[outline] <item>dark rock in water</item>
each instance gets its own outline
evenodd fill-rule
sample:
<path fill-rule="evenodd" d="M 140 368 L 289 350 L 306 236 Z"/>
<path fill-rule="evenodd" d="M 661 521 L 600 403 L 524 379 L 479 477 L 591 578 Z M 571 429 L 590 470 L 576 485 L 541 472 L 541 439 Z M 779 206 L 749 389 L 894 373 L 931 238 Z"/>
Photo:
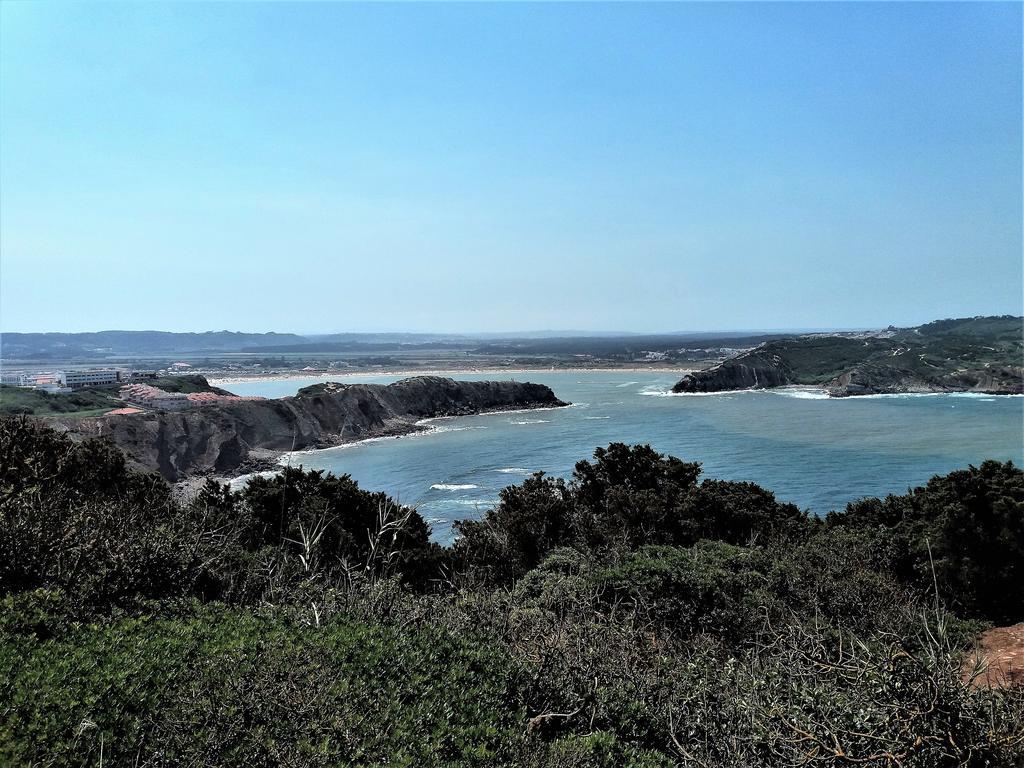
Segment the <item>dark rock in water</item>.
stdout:
<path fill-rule="evenodd" d="M 302 389 L 296 396 L 270 400 L 246 400 L 227 402 L 186 411 L 148 411 L 140 413 L 67 420 L 58 425 L 77 436 L 104 436 L 119 446 L 134 463 L 143 468 L 157 471 L 173 482 L 189 475 L 232 472 L 265 460 L 269 452 L 322 448 L 368 438 L 404 434 L 425 429 L 416 422 L 424 418 L 465 415 L 489 411 L 565 406 L 546 385 L 505 381 L 462 382 L 446 378 L 421 376 L 399 381 L 389 385 L 325 383 Z"/>

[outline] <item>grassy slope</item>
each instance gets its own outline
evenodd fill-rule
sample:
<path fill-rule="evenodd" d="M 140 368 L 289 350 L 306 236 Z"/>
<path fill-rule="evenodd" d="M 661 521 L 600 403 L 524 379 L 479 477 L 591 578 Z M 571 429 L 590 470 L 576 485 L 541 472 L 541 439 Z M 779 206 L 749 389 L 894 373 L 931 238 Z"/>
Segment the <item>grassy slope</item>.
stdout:
<path fill-rule="evenodd" d="M 39 416 L 53 416 L 89 412 L 92 416 L 124 405 L 123 401 L 116 397 L 116 390 L 83 390 L 66 395 L 54 394 L 4 385 L 0 385 L 0 413 L 9 414 L 29 414 Z"/>

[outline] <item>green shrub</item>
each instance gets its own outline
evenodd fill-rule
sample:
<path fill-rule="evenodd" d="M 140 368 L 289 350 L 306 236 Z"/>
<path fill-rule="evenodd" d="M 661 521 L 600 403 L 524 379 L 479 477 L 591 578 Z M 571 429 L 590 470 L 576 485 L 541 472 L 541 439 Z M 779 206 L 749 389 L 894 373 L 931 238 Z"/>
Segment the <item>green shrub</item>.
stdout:
<path fill-rule="evenodd" d="M 0 722 L 0 762 L 10 765 L 44 764 L 55 766 L 97 764 L 101 750 L 107 765 L 143 762 L 162 765 L 490 765 L 519 739 L 524 723 L 515 692 L 516 677 L 499 654 L 470 638 L 458 639 L 431 627 L 403 630 L 338 621 L 316 629 L 283 619 L 210 607 L 186 619 L 131 618 L 78 628 L 46 641 L 26 634 L 0 636 Z"/>
<path fill-rule="evenodd" d="M 672 632 L 685 637 L 697 633 L 708 633 L 733 641 L 752 634 L 767 618 L 766 613 L 777 614 L 764 587 L 763 559 L 758 552 L 719 542 L 705 541 L 691 548 L 656 546 L 644 547 L 631 554 L 617 567 L 600 572 L 595 579 L 609 590 L 601 597 L 605 603 L 626 600 L 636 611 Z"/>
<path fill-rule="evenodd" d="M 923 589 L 930 589 L 934 579 L 943 598 L 963 614 L 1005 624 L 1024 620 L 1024 472 L 1011 462 L 986 461 L 979 466 L 933 478 L 922 488 L 917 488 L 904 496 L 890 496 L 885 499 L 866 499 L 850 505 L 845 513 L 828 515 L 829 526 L 861 529 L 879 527 L 905 551 L 890 564 L 902 579 Z"/>

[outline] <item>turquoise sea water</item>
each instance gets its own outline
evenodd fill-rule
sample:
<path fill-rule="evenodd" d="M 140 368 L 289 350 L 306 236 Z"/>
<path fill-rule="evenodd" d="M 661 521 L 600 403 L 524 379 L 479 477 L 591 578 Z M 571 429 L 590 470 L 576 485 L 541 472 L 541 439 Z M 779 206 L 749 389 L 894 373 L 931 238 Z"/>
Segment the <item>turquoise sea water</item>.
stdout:
<path fill-rule="evenodd" d="M 371 441 L 321 451 L 292 454 L 291 463 L 351 476 L 366 490 L 383 490 L 404 503 L 415 505 L 432 526 L 438 541 L 450 542 L 454 520 L 481 515 L 497 498 L 501 488 L 539 470 L 568 477 L 575 463 L 610 442 L 647 443 L 659 451 L 703 464 L 705 476 L 756 482 L 774 491 L 777 497 L 821 515 L 859 497 L 902 493 L 936 475 L 990 458 L 1024 462 L 1024 397 L 995 397 L 975 395 L 905 395 L 831 399 L 813 390 L 783 390 L 676 396 L 666 394 L 678 377 L 674 374 L 623 372 L 553 372 L 520 374 L 516 378 L 548 384 L 560 398 L 574 403 L 568 408 L 431 420 L 429 433 Z M 259 381 L 225 386 L 238 394 L 277 397 L 289 395 L 317 380 Z M 387 384 L 401 377 L 333 377 L 329 380 Z M 466 374 L 453 377 L 466 380 L 496 378 L 497 374 Z"/>

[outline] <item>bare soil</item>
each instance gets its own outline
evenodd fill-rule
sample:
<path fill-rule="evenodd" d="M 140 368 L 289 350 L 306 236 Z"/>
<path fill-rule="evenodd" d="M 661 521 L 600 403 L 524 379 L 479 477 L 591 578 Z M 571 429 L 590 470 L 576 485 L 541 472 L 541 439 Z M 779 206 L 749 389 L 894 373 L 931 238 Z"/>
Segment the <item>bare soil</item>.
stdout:
<path fill-rule="evenodd" d="M 980 636 L 976 649 L 977 655 L 987 664 L 987 668 L 974 681 L 975 686 L 999 688 L 1024 685 L 1024 622 L 1013 626 L 993 628 L 985 632 Z M 975 659 L 973 654 L 965 662 L 965 676 L 969 677 L 972 672 Z"/>

